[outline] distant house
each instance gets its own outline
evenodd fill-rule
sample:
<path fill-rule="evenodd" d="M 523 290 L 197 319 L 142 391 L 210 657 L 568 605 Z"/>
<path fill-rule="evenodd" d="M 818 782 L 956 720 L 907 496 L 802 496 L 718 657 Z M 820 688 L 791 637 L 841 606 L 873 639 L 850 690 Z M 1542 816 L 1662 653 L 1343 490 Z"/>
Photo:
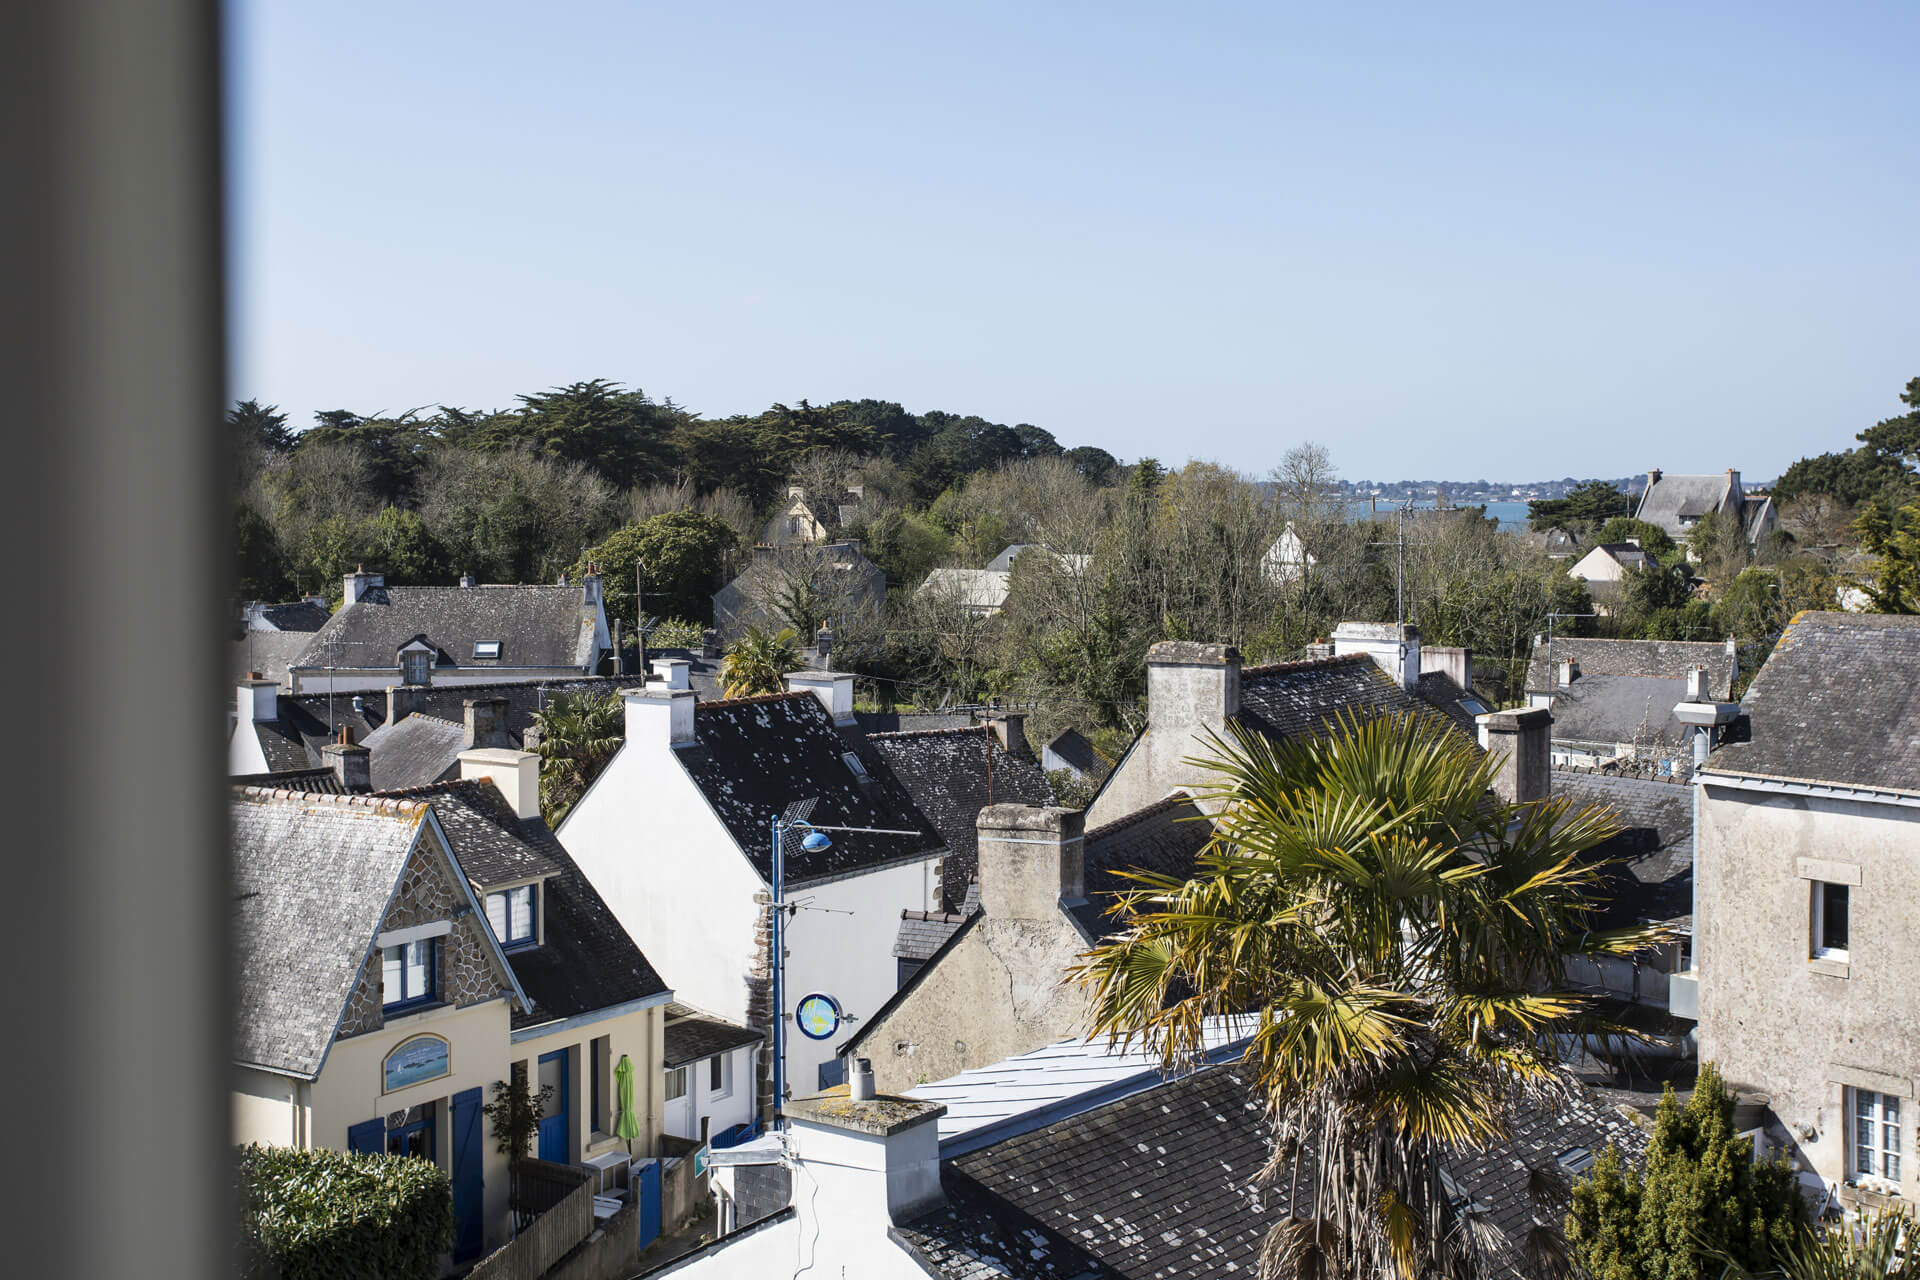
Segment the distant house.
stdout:
<path fill-rule="evenodd" d="M 344 605 L 311 636 L 305 651 L 289 664 L 290 692 L 375 692 L 392 685 L 461 685 L 561 680 L 597 675 L 612 649 L 599 576 L 589 575 L 578 585 L 530 586 L 388 587 L 381 573 L 356 572 L 345 577 Z"/>
<path fill-rule="evenodd" d="M 1543 551 L 1549 559 L 1562 560 L 1574 558 L 1580 554 L 1580 540 L 1567 530 L 1557 527 L 1525 534 L 1525 542 Z"/>
<path fill-rule="evenodd" d="M 1733 642 L 1698 642 L 1553 638 L 1549 657 L 1547 640 L 1537 637 L 1526 681 L 1528 705 L 1552 709 L 1552 759 L 1556 765 L 1595 766 L 1618 762 L 1646 762 L 1662 773 L 1684 776 L 1691 771 L 1691 725 L 1677 718 L 1678 705 L 1698 701 L 1729 703 L 1737 673 L 1737 656 Z"/>
<path fill-rule="evenodd" d="M 758 542 L 764 546 L 791 547 L 828 543 L 835 540 L 845 526 L 855 523 L 863 500 L 863 485 L 850 485 L 837 496 L 810 497 L 803 485 L 790 484 L 784 502 L 763 526 Z"/>
<path fill-rule="evenodd" d="M 1317 562 L 1299 537 L 1292 521 L 1288 521 L 1280 535 L 1269 548 L 1263 559 L 1263 572 L 1269 581 L 1276 585 L 1286 585 L 1302 580 Z"/>
<path fill-rule="evenodd" d="M 1660 528 L 1677 542 L 1684 545 L 1703 517 L 1716 513 L 1729 521 L 1751 547 L 1778 527 L 1778 514 L 1768 493 L 1746 493 L 1737 470 L 1730 469 L 1719 475 L 1667 475 L 1657 469 L 1649 471 L 1647 487 L 1643 490 L 1635 518 Z"/>
<path fill-rule="evenodd" d="M 1568 577 L 1586 582 L 1597 612 L 1608 615 L 1617 607 L 1621 588 L 1628 572 L 1647 569 L 1655 563 L 1650 555 L 1642 549 L 1637 539 L 1630 538 L 1622 542 L 1598 544 L 1567 569 Z"/>
<path fill-rule="evenodd" d="M 1034 544 L 1010 544 L 983 569 L 946 568 L 931 570 L 915 594 L 940 599 L 980 616 L 992 616 L 1002 609 L 1010 592 L 1014 561 L 1030 551 L 1050 556 L 1065 572 L 1075 575 L 1085 573 L 1093 558 L 1089 555 L 1052 553 Z"/>
<path fill-rule="evenodd" d="M 1796 1158 L 1805 1184 L 1831 1194 L 1850 1212 L 1910 1203 L 1920 1196 L 1920 1171 L 1912 1155 L 1920 1129 L 1920 925 L 1920 701 L 1915 698 L 1914 673 L 1920 669 L 1920 617 L 1809 611 L 1792 620 L 1745 697 L 1751 733 L 1718 749 L 1698 772 L 1694 973 L 1674 982 L 1676 1005 L 1688 981 L 1697 987 L 1699 1054 L 1767 1098 L 1774 1118 L 1765 1144 Z"/>
<path fill-rule="evenodd" d="M 863 555 L 855 542 L 837 542 L 822 544 L 756 547 L 743 571 L 713 595 L 714 626 L 722 643 L 730 643 L 744 636 L 750 627 L 772 632 L 787 626 L 787 605 L 795 596 L 804 596 L 811 606 L 821 609 L 830 625 L 856 613 L 876 614 L 883 608 L 886 594 L 886 574 Z M 802 636 L 803 644 L 814 637 Z"/>
<path fill-rule="evenodd" d="M 1094 745 L 1075 729 L 1069 727 L 1058 734 L 1043 748 L 1041 759 L 1042 769 L 1049 773 L 1064 769 L 1076 778 L 1099 782 L 1112 767 L 1113 762 L 1100 753 Z"/>
<path fill-rule="evenodd" d="M 831 831 L 829 848 L 803 851 L 791 837 L 785 856 L 788 900 L 803 905 L 786 923 L 786 1018 L 809 994 L 828 998 L 849 1016 L 868 1017 L 895 988 L 894 948 L 901 910 L 939 908 L 945 842 L 852 715 L 853 676 L 829 672 L 795 672 L 787 693 L 709 702 L 657 683 L 624 691 L 625 743 L 560 824 L 558 836 L 635 940 L 674 979 L 686 1002 L 730 1022 L 767 1032 L 773 1015 L 770 959 L 771 825 L 794 801 L 814 801 L 809 820 L 822 826 L 873 830 Z M 819 1085 L 821 1067 L 838 1068 L 829 1041 L 789 1035 L 786 1078 L 800 1094 Z M 759 1101 L 772 1103 L 770 1079 Z"/>

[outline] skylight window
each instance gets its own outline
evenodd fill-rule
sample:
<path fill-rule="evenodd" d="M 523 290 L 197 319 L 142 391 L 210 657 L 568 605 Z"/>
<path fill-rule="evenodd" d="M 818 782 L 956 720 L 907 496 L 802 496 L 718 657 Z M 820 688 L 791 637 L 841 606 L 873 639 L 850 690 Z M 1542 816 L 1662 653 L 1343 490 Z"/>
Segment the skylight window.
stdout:
<path fill-rule="evenodd" d="M 1594 1154 L 1590 1149 L 1583 1147 L 1572 1147 L 1560 1153 L 1557 1162 L 1570 1173 L 1580 1173 L 1590 1168 L 1594 1162 Z"/>
<path fill-rule="evenodd" d="M 501 656 L 502 642 L 498 640 L 490 640 L 488 641 L 476 641 L 474 645 L 473 658 L 478 659 L 497 659 Z"/>
<path fill-rule="evenodd" d="M 1484 704 L 1471 697 L 1461 697 L 1460 706 L 1470 714 L 1476 715 L 1485 714 L 1488 710 Z"/>
<path fill-rule="evenodd" d="M 842 758 L 849 769 L 855 776 L 864 780 L 869 776 L 863 764 L 853 752 L 844 752 Z"/>

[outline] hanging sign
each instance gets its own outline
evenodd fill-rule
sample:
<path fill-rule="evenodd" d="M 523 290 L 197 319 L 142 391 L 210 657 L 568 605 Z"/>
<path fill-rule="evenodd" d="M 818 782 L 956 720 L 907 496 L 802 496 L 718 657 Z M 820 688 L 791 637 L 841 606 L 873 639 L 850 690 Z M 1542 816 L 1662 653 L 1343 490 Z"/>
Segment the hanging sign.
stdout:
<path fill-rule="evenodd" d="M 835 998 L 825 994 L 815 993 L 806 996 L 796 1005 L 795 1024 L 804 1036 L 816 1040 L 825 1040 L 834 1035 L 843 1023 L 843 1013 Z"/>

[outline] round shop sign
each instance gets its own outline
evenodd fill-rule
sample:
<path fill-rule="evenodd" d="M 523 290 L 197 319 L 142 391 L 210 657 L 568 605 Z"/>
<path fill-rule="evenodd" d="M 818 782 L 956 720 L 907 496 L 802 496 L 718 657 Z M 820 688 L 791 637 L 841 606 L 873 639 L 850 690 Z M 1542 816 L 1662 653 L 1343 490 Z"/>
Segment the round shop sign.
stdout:
<path fill-rule="evenodd" d="M 843 1019 L 842 1011 L 836 1000 L 828 995 L 816 993 L 805 996 L 796 1007 L 795 1022 L 801 1033 L 814 1040 L 824 1040 L 830 1038 L 839 1028 Z"/>

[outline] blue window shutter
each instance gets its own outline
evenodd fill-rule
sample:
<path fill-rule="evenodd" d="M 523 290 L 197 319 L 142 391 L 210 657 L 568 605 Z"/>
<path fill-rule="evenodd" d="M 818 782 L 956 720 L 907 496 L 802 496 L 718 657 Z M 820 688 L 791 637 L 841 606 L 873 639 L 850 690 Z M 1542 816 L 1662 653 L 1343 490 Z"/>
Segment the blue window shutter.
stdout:
<path fill-rule="evenodd" d="M 384 1119 L 376 1118 L 350 1126 L 348 1133 L 348 1147 L 350 1152 L 360 1154 L 384 1154 L 386 1147 Z"/>

